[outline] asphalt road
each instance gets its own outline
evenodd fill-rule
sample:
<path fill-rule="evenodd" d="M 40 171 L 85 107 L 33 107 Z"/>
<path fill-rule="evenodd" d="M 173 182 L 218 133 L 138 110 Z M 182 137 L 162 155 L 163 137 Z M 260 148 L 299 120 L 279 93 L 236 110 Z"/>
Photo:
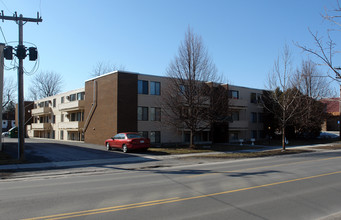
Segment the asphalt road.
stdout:
<path fill-rule="evenodd" d="M 56 141 L 49 139 L 35 139 L 25 138 L 25 158 L 27 162 L 32 163 L 52 162 L 71 161 L 90 160 L 105 159 L 120 158 L 135 157 L 139 154 L 125 154 L 117 150 L 109 151 L 111 152 L 106 151 L 104 144 L 102 145 L 88 144 L 80 142 Z M 4 138 L 4 151 L 9 154 L 13 158 L 17 158 L 18 152 L 18 140 L 11 138 Z"/>
<path fill-rule="evenodd" d="M 52 176 L 41 178 L 30 178 L 19 181 L 14 179 L 0 180 L 0 213 L 1 219 L 24 219 L 28 218 L 37 219 L 317 219 L 329 216 L 340 218 L 341 204 L 341 151 L 335 151 L 264 158 L 226 161 L 197 165 L 177 166 L 169 168 L 156 169 L 124 170 L 117 172 L 96 173 L 79 175 Z"/>

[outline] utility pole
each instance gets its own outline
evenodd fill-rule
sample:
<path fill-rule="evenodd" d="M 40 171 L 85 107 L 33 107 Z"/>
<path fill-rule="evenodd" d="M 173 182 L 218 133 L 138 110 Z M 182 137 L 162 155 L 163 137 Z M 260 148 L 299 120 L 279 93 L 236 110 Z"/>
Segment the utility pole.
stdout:
<path fill-rule="evenodd" d="M 24 92 L 23 73 L 24 75 L 23 66 L 23 61 L 26 56 L 26 48 L 23 44 L 23 27 L 24 23 L 31 22 L 37 22 L 37 24 L 43 20 L 39 17 L 39 13 L 37 13 L 37 18 L 25 18 L 22 14 L 18 17 L 16 11 L 14 16 L 4 16 L 3 10 L 1 12 L 0 19 L 5 20 L 10 20 L 14 21 L 18 24 L 19 30 L 19 44 L 16 50 L 16 55 L 19 60 L 18 75 L 18 159 L 23 161 L 25 157 L 24 154 L 25 145 L 24 147 L 25 135 L 25 121 L 24 116 L 25 112 L 24 105 Z"/>
<path fill-rule="evenodd" d="M 1 102 L 0 111 L 0 116 L 1 134 L 2 134 L 2 115 L 3 109 L 2 105 L 3 101 L 3 92 L 4 70 L 4 50 L 5 44 L 0 43 L 0 76 L 0 104 Z M 2 136 L 0 138 L 0 151 L 2 151 L 2 144 L 3 146 L 2 140 Z"/>

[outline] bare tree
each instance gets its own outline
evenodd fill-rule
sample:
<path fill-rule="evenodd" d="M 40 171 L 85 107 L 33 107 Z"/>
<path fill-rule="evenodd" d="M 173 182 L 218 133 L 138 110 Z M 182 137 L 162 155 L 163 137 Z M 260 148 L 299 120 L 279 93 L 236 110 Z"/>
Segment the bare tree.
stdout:
<path fill-rule="evenodd" d="M 5 109 L 10 103 L 14 103 L 15 101 L 16 88 L 16 84 L 14 83 L 12 79 L 8 78 L 6 78 L 4 79 L 3 92 L 3 97 L 2 108 Z"/>
<path fill-rule="evenodd" d="M 282 149 L 285 150 L 286 142 L 286 128 L 290 120 L 303 109 L 298 108 L 300 102 L 297 100 L 301 98 L 301 94 L 297 87 L 297 78 L 293 81 L 293 71 L 291 61 L 291 54 L 287 45 L 283 49 L 282 55 L 278 57 L 274 63 L 274 66 L 272 71 L 269 75 L 267 88 L 272 91 L 267 93 L 264 97 L 264 107 L 276 117 L 279 121 L 281 130 L 282 138 Z"/>
<path fill-rule="evenodd" d="M 107 62 L 99 61 L 101 62 L 97 62 L 97 63 L 94 67 L 90 76 L 95 77 L 111 72 L 117 70 L 124 70 L 126 69 L 125 66 L 121 65 L 118 66 L 118 65 L 110 63 L 111 62 Z"/>
<path fill-rule="evenodd" d="M 316 64 L 309 60 L 306 61 L 302 61 L 301 67 L 296 71 L 295 79 L 298 82 L 297 87 L 301 93 L 300 104 L 300 109 L 305 109 L 300 114 L 295 116 L 293 123 L 295 127 L 295 132 L 300 135 L 309 136 L 311 137 L 319 134 L 321 129 L 321 125 L 326 116 L 324 110 L 324 106 L 319 100 L 323 98 L 332 96 L 332 93 L 330 89 L 330 85 L 331 81 L 329 80 L 318 71 Z"/>
<path fill-rule="evenodd" d="M 296 82 L 300 82 L 297 85 L 298 89 L 300 90 L 302 94 L 317 100 L 328 97 L 334 96 L 334 95 L 330 88 L 331 80 L 328 80 L 327 76 L 326 76 L 318 70 L 317 66 L 313 61 L 309 60 L 303 60 L 300 69 L 297 69 L 295 77 Z"/>
<path fill-rule="evenodd" d="M 31 85 L 29 89 L 31 99 L 35 100 L 55 95 L 61 92 L 63 80 L 62 82 L 62 76 L 59 74 L 51 71 L 48 71 L 44 72 L 40 72 L 39 74 L 35 75 L 32 81 L 31 80 Z"/>
<path fill-rule="evenodd" d="M 166 71 L 168 78 L 168 83 L 167 88 L 163 90 L 163 113 L 166 117 L 168 122 L 176 127 L 184 130 L 188 129 L 190 133 L 190 147 L 194 147 L 193 140 L 194 135 L 200 131 L 206 129 L 211 125 L 208 116 L 208 112 L 210 101 L 209 88 L 206 82 L 218 82 L 217 69 L 209 56 L 200 36 L 192 32 L 190 28 L 187 29 L 184 41 L 179 45 L 178 53 L 169 65 Z"/>
<path fill-rule="evenodd" d="M 324 65 L 328 66 L 331 71 L 332 69 L 332 75 L 328 73 L 328 76 L 337 81 L 341 82 L 341 76 L 339 72 L 340 68 L 339 66 L 334 66 L 333 59 L 336 52 L 335 49 L 336 45 L 331 36 L 332 31 L 341 31 L 341 24 L 339 20 L 341 17 L 341 8 L 340 4 L 338 0 L 336 0 L 337 5 L 335 9 L 331 10 L 325 9 L 323 14 L 321 14 L 322 18 L 330 22 L 336 26 L 336 29 L 328 29 L 327 41 L 323 39 L 318 33 L 314 33 L 309 29 L 310 34 L 311 34 L 315 44 L 315 48 L 310 47 L 296 43 L 296 45 L 304 51 L 314 55 L 322 61 Z"/>
<path fill-rule="evenodd" d="M 339 81 L 340 81 L 341 77 L 341 76 L 339 72 L 338 67 L 335 67 L 333 62 L 333 58 L 335 54 L 335 48 L 336 44 L 335 43 L 332 39 L 328 33 L 328 41 L 324 42 L 322 37 L 319 36 L 318 33 L 312 33 L 309 29 L 309 31 L 313 38 L 316 45 L 316 48 L 312 48 L 298 44 L 295 44 L 304 51 L 314 55 L 320 59 L 323 63 L 323 64 L 327 66 L 332 70 L 333 74 L 328 74 L 328 76 L 334 80 Z"/>
<path fill-rule="evenodd" d="M 340 84 L 341 82 L 340 66 L 335 66 L 333 60 L 334 62 L 334 57 L 337 52 L 335 49 L 336 45 L 331 36 L 331 33 L 336 30 L 337 31 L 341 31 L 341 25 L 340 21 L 341 17 L 341 8 L 339 0 L 336 0 L 337 6 L 332 10 L 325 9 L 324 14 L 322 14 L 322 18 L 328 21 L 334 25 L 335 29 L 328 29 L 328 38 L 325 42 L 322 37 L 317 34 L 319 33 L 312 33 L 309 29 L 309 31 L 313 38 L 315 43 L 315 48 L 308 47 L 308 46 L 297 44 L 298 48 L 299 47 L 305 52 L 312 54 L 324 63 L 321 63 L 325 65 L 332 71 L 331 75 L 328 71 L 328 76 Z M 340 130 L 340 140 L 341 138 L 341 128 Z M 340 87 L 341 90 L 341 84 Z"/>

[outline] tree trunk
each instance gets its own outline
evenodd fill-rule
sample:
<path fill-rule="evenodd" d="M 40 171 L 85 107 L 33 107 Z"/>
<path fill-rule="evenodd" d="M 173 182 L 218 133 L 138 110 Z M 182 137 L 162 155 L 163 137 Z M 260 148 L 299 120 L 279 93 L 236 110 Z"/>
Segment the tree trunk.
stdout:
<path fill-rule="evenodd" d="M 286 108 L 287 110 L 286 106 L 283 110 L 282 119 L 283 120 L 282 123 L 282 151 L 285 151 L 286 149 L 285 136 L 286 120 Z"/>
<path fill-rule="evenodd" d="M 194 135 L 192 129 L 190 132 L 190 148 L 194 148 L 193 149 L 195 148 L 193 141 L 193 137 Z"/>
<path fill-rule="evenodd" d="M 286 143 L 285 140 L 286 142 L 285 137 L 285 126 L 283 126 L 282 129 L 282 151 L 285 151 L 286 149 Z"/>

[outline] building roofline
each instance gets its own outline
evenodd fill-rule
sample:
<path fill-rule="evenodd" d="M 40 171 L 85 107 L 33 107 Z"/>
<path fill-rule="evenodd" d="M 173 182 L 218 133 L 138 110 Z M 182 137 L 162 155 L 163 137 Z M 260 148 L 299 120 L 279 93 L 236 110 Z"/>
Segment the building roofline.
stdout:
<path fill-rule="evenodd" d="M 102 75 L 91 78 L 87 80 L 84 81 L 86 82 L 90 81 L 106 76 L 112 74 L 118 73 L 133 74 L 137 74 L 137 75 L 141 73 L 127 71 L 119 70 L 114 70 L 116 71 L 109 72 Z"/>
<path fill-rule="evenodd" d="M 119 70 L 114 70 L 116 71 L 109 72 L 102 75 L 91 78 L 85 81 L 86 82 L 94 80 L 102 77 L 107 76 L 111 74 L 120 73 L 131 74 L 149 76 L 164 78 L 170 78 L 166 76 L 155 75 L 151 74 L 147 74 L 136 72 L 127 71 Z M 228 86 L 232 86 L 240 88 L 256 90 L 264 91 L 268 91 L 270 90 L 255 88 L 243 86 L 240 86 L 227 83 L 219 83 L 215 82 L 215 83 L 223 85 L 227 84 Z"/>
<path fill-rule="evenodd" d="M 63 95 L 64 94 L 69 94 L 73 92 L 81 90 L 85 90 L 85 88 L 83 87 L 81 88 L 75 89 L 60 93 L 56 94 L 52 96 L 50 96 L 43 98 L 35 100 L 32 101 L 34 102 L 38 102 L 44 100 L 50 99 L 54 97 Z"/>

